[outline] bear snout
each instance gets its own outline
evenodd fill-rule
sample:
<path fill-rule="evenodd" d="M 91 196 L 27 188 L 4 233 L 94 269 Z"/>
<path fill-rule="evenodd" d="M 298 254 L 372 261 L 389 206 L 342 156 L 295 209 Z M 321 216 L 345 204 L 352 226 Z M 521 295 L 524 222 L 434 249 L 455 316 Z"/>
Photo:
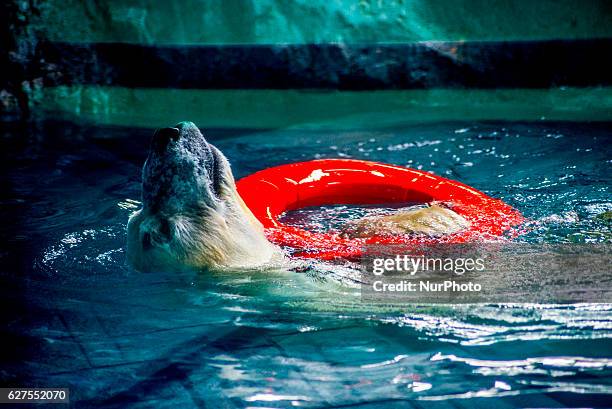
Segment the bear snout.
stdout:
<path fill-rule="evenodd" d="M 163 128 L 156 131 L 153 137 L 152 142 L 152 149 L 157 153 L 163 153 L 166 149 L 170 141 L 178 141 L 180 134 L 180 129 L 172 127 L 170 128 Z"/>

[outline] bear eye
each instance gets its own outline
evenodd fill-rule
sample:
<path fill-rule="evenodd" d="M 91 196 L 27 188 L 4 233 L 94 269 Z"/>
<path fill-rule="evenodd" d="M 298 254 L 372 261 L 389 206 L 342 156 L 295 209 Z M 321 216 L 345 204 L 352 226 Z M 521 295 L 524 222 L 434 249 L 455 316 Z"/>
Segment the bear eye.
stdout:
<path fill-rule="evenodd" d="M 151 237 L 150 233 L 146 232 L 148 233 L 144 233 L 142 237 L 142 247 L 144 251 L 149 250 L 153 247 L 151 241 Z"/>
<path fill-rule="evenodd" d="M 169 221 L 166 219 L 161 219 L 160 222 L 159 232 L 161 236 L 162 240 L 167 241 L 171 240 L 170 239 L 171 233 L 171 229 Z"/>

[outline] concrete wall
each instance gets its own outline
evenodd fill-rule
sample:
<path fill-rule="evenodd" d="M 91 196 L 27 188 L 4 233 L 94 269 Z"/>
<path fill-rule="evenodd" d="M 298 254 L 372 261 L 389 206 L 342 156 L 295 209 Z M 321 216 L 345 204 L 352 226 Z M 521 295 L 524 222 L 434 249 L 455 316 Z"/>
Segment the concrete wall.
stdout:
<path fill-rule="evenodd" d="M 517 0 L 242 0 L 184 0 L 180 1 L 114 0 L 97 1 L 67 0 L 49 0 L 40 4 L 40 15 L 32 21 L 48 38 L 57 41 L 92 42 L 122 42 L 156 44 L 228 44 L 325 43 L 329 42 L 362 43 L 467 40 L 511 40 L 612 37 L 611 17 L 612 3 L 608 1 L 542 0 L 531 1 Z"/>
<path fill-rule="evenodd" d="M 612 41 L 612 1 L 481 1 L 292 0 L 183 0 L 179 2 L 134 0 L 42 0 L 20 1 L 14 0 L 3 3 L 4 24 L 2 65 L 8 68 L 0 83 L 0 100 L 3 119 L 57 117 L 111 124 L 158 126 L 189 118 L 204 126 L 229 127 L 364 127 L 383 126 L 404 121 L 505 119 L 520 120 L 612 120 L 612 98 L 608 58 Z M 255 79 L 240 87 L 232 87 L 232 77 L 224 78 L 222 88 L 210 82 L 194 86 L 174 81 L 149 86 L 117 80 L 116 71 L 125 73 L 120 54 L 100 62 L 100 54 L 90 50 L 91 46 L 106 43 L 132 44 L 154 54 L 166 46 L 184 56 L 184 47 L 210 45 L 220 46 L 214 73 L 227 71 L 242 76 L 238 68 L 252 64 L 250 73 L 267 73 L 276 60 L 229 61 L 223 58 L 226 46 L 241 44 L 249 57 L 249 47 L 276 44 L 289 62 L 302 59 L 300 71 L 290 73 L 292 82 L 284 77 L 274 84 L 274 73 L 262 88 Z M 363 44 L 363 50 L 346 57 L 353 69 L 350 90 L 334 81 L 319 81 L 339 73 L 326 67 L 315 73 L 316 80 L 297 86 L 301 77 L 312 77 L 316 68 L 307 61 L 320 62 L 320 48 L 302 48 L 302 44 Z M 186 59 L 166 60 L 163 51 L 152 68 L 168 77 L 210 75 L 204 63 Z M 419 53 L 404 61 L 401 47 L 411 50 L 411 43 L 438 41 L 451 43 L 425 43 L 441 58 L 423 59 Z M 461 54 L 462 45 L 478 50 L 482 41 L 496 41 L 492 53 Z M 361 91 L 354 87 L 400 65 L 402 69 Z M 400 56 L 382 53 L 379 44 L 398 44 Z M 418 79 L 396 89 L 399 77 Z M 65 44 L 78 50 L 66 58 Z M 587 60 L 580 61 L 583 47 L 589 47 Z M 540 49 L 553 57 L 537 60 Z M 438 64 L 450 62 L 450 74 Z M 560 45 L 547 40 L 567 40 Z M 83 53 L 72 45 L 83 44 Z"/>

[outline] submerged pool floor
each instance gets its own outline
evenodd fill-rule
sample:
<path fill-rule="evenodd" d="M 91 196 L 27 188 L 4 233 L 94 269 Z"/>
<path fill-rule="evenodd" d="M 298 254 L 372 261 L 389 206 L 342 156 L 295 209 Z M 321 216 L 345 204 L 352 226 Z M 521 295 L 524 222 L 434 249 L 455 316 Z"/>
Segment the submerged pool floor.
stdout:
<path fill-rule="evenodd" d="M 609 406 L 612 389 L 612 304 L 534 305 L 383 306 L 363 304 L 354 289 L 325 278 L 325 271 L 315 275 L 287 271 L 211 274 L 140 274 L 125 266 L 125 227 L 129 214 L 139 207 L 140 175 L 152 130 L 93 126 L 62 122 L 47 123 L 4 129 L 0 154 L 3 217 L 0 283 L 2 358 L 0 378 L 5 386 L 69 387 L 76 407 L 375 407 L 502 407 Z M 272 131 L 208 130 L 205 135 L 228 156 L 237 178 L 270 166 L 309 159 L 339 157 L 367 159 L 414 167 L 464 182 L 513 205 L 529 217 L 529 233 L 516 240 L 527 242 L 611 242 L 612 126 L 608 123 L 498 123 L 444 123 L 406 126 L 373 131 L 276 130 Z"/>

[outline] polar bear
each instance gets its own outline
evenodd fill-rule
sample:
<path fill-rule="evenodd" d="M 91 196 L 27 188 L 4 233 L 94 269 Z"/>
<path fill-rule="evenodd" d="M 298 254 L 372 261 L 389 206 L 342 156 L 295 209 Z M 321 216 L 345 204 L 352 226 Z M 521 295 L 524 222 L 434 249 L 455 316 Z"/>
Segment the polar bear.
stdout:
<path fill-rule="evenodd" d="M 127 257 L 130 264 L 139 271 L 155 271 L 188 268 L 219 270 L 225 269 L 250 268 L 282 264 L 284 258 L 281 249 L 267 240 L 262 226 L 245 204 L 237 191 L 234 178 L 228 160 L 216 147 L 207 142 L 200 130 L 192 122 L 182 122 L 173 127 L 161 129 L 155 132 L 142 173 L 142 208 L 130 217 L 127 230 Z M 468 222 L 462 217 L 449 209 L 434 205 L 428 207 L 405 211 L 385 217 L 367 218 L 347 224 L 344 234 L 350 237 L 363 237 L 375 234 L 419 233 L 429 235 L 450 234 L 468 227 Z"/>
<path fill-rule="evenodd" d="M 207 142 L 200 130 L 192 122 L 181 122 L 174 127 L 161 129 L 154 134 L 148 155 L 142 171 L 142 208 L 130 217 L 127 230 L 127 260 L 135 269 L 143 271 L 156 271 L 186 267 L 216 269 L 262 266 L 281 256 L 281 250 L 266 239 L 262 225 L 246 206 L 237 191 L 233 175 L 228 161 L 218 149 Z"/>

